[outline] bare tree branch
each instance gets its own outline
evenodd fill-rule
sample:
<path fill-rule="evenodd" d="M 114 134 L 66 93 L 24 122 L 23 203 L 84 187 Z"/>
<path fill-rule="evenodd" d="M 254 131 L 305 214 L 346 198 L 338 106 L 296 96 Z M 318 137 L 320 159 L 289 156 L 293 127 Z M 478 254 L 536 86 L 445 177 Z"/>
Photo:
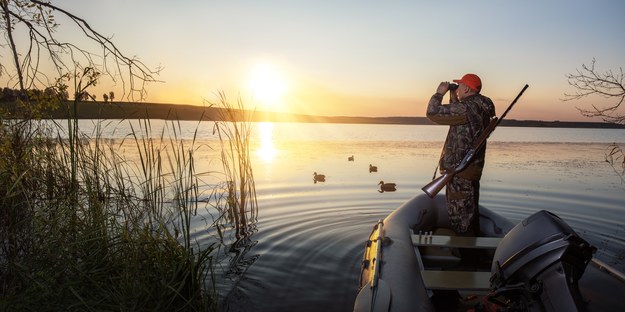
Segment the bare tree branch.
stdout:
<path fill-rule="evenodd" d="M 623 104 L 625 100 L 625 74 L 622 67 L 616 72 L 609 70 L 603 73 L 599 73 L 595 68 L 596 59 L 593 59 L 590 66 L 582 65 L 582 68 L 577 70 L 575 74 L 571 74 L 567 75 L 569 85 L 575 88 L 576 92 L 568 94 L 566 92 L 563 101 L 576 100 L 593 95 L 597 95 L 604 98 L 615 99 L 615 103 L 606 107 L 600 107 L 593 104 L 591 109 L 585 109 L 577 108 L 582 115 L 589 117 L 598 117 L 607 122 L 625 124 L 625 115 L 621 114 Z M 605 159 L 615 171 L 623 183 L 625 183 L 625 153 L 618 143 L 614 143 L 609 146 Z"/>
<path fill-rule="evenodd" d="M 161 68 L 151 69 L 135 57 L 130 57 L 120 51 L 110 38 L 103 35 L 94 29 L 83 19 L 65 9 L 52 4 L 48 1 L 32 0 L 0 0 L 0 6 L 2 10 L 2 22 L 0 26 L 5 32 L 6 46 L 11 50 L 14 63 L 16 76 L 9 77 L 18 84 L 22 90 L 38 84 L 49 85 L 51 80 L 47 77 L 48 73 L 41 70 L 42 61 L 50 62 L 59 78 L 67 73 L 75 72 L 76 68 L 92 68 L 108 77 L 114 82 L 120 82 L 123 88 L 121 97 L 130 100 L 142 100 L 146 98 L 145 84 L 151 82 L 157 82 L 155 76 L 160 73 Z M 63 27 L 70 27 L 81 32 L 84 36 L 101 48 L 99 52 L 91 51 L 84 47 L 81 41 L 64 41 L 60 39 L 59 32 L 61 25 L 56 22 L 55 13 L 69 20 L 70 24 Z M 12 34 L 17 31 L 23 31 L 29 35 L 25 46 L 21 47 L 17 45 L 23 42 L 14 42 Z M 0 64 L 0 72 L 5 73 L 13 72 L 6 69 L 4 64 Z M 80 46 L 75 42 L 81 42 Z"/>
<path fill-rule="evenodd" d="M 595 65 L 596 61 L 594 58 L 589 66 L 583 64 L 581 69 L 577 69 L 575 74 L 568 74 L 567 77 L 569 85 L 575 88 L 575 92 L 571 93 L 565 93 L 564 101 L 576 100 L 593 95 L 596 95 L 605 98 L 615 98 L 614 104 L 606 107 L 600 107 L 594 103 L 591 109 L 587 109 L 577 108 L 582 115 L 589 117 L 599 117 L 607 122 L 625 124 L 625 115 L 621 114 L 623 104 L 625 100 L 625 73 L 621 67 L 617 72 L 611 70 L 601 73 L 596 70 Z"/>
<path fill-rule="evenodd" d="M 11 19 L 11 15 L 8 9 L 8 0 L 1 0 L 0 4 L 3 10 L 4 21 L 7 25 L 6 30 L 8 41 L 11 46 L 15 46 L 13 35 L 13 27 L 9 26 L 12 25 Z M 22 90 L 24 90 L 23 78 L 23 74 L 19 62 L 19 58 L 15 49 L 13 49 L 13 59 L 15 63 L 17 74 L 19 78 L 20 88 Z"/>

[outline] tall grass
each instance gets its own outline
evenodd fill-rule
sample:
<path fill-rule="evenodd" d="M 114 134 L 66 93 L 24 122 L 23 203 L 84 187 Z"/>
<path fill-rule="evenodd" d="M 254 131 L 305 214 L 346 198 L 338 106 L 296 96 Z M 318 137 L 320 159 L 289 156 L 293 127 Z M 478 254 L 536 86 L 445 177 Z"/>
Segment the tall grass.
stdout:
<path fill-rule="evenodd" d="M 256 221 L 258 209 L 250 153 L 250 142 L 252 129 L 251 125 L 254 111 L 246 110 L 241 97 L 237 98 L 236 104 L 231 103 L 223 92 L 220 92 L 218 105 L 223 108 L 220 112 L 220 121 L 216 122 L 214 132 L 218 135 L 221 146 L 221 157 L 228 197 L 225 205 L 227 209 L 225 214 L 228 218 L 228 222 L 234 225 L 237 240 L 246 237 L 252 231 Z"/>
<path fill-rule="evenodd" d="M 220 108 L 220 115 L 213 129 L 214 133 L 218 136 L 221 147 L 221 161 L 224 177 L 223 190 L 224 197 L 217 198 L 219 217 L 215 222 L 215 227 L 219 232 L 221 246 L 225 247 L 222 259 L 228 260 L 225 275 L 237 278 L 243 275 L 248 267 L 257 259 L 259 255 L 247 255 L 256 242 L 252 240 L 252 236 L 257 230 L 258 205 L 256 199 L 256 192 L 252 168 L 250 150 L 250 142 L 252 134 L 252 123 L 254 111 L 246 108 L 242 100 L 238 97 L 235 104 L 229 101 L 224 92 L 219 92 L 219 102 L 212 104 Z"/>
<path fill-rule="evenodd" d="M 132 127 L 132 132 L 122 143 L 114 144 L 102 137 L 99 123 L 91 137 L 80 135 L 77 118 L 68 118 L 68 136 L 59 135 L 60 126 L 31 120 L 1 119 L 0 127 L 0 310 L 75 311 L 97 310 L 136 311 L 214 311 L 218 309 L 214 270 L 217 252 L 225 242 L 223 233 L 233 228 L 238 240 L 247 236 L 255 224 L 257 207 L 249 154 L 250 123 L 224 122 L 215 126 L 222 143 L 222 164 L 226 189 L 206 189 L 201 178 L 214 173 L 196 172 L 194 155 L 202 146 L 197 143 L 196 135 L 190 140 L 180 139 L 181 127 L 179 122 L 173 121 L 158 135 L 153 135 L 149 118 Z M 209 226 L 216 228 L 220 239 L 201 245 L 193 240 L 191 222 L 201 205 L 216 205 L 218 214 Z M 138 155 L 137 161 L 126 160 L 117 147 L 132 142 Z M 224 199 L 215 201 L 198 201 L 200 197 Z M 235 111 L 229 106 L 224 112 Z"/>

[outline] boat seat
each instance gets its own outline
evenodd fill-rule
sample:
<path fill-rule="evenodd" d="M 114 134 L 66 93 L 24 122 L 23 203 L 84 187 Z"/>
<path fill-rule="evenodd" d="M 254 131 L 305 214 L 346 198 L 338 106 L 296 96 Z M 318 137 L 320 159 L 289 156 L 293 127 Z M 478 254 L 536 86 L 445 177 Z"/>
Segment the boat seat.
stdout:
<path fill-rule="evenodd" d="M 490 272 L 476 271 L 450 271 L 428 270 L 422 270 L 421 273 L 423 281 L 427 289 L 438 290 L 490 290 L 490 280 L 491 274 Z"/>
<path fill-rule="evenodd" d="M 496 249 L 501 239 L 496 237 L 470 237 L 460 236 L 438 235 L 411 234 L 413 246 L 427 246 L 438 247 L 461 248 L 488 249 Z"/>
<path fill-rule="evenodd" d="M 460 254 L 449 248 L 431 247 L 421 247 L 417 248 L 419 249 L 419 256 L 423 262 L 423 266 L 429 268 L 443 269 L 446 268 L 448 269 L 456 267 L 461 261 Z"/>

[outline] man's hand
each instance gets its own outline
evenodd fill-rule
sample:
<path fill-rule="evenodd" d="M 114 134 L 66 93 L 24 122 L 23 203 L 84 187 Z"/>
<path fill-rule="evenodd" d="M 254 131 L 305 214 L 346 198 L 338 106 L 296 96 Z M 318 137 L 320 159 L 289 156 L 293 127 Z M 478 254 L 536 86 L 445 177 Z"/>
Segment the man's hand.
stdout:
<path fill-rule="evenodd" d="M 443 82 L 441 82 L 438 87 L 436 93 L 443 95 L 444 95 L 449 91 L 449 87 L 450 83 L 445 81 Z M 450 103 L 454 103 L 459 101 L 456 91 L 450 91 Z"/>
<path fill-rule="evenodd" d="M 443 95 L 445 95 L 449 89 L 449 82 L 444 82 L 446 81 L 442 82 L 441 82 L 438 87 L 436 93 Z"/>

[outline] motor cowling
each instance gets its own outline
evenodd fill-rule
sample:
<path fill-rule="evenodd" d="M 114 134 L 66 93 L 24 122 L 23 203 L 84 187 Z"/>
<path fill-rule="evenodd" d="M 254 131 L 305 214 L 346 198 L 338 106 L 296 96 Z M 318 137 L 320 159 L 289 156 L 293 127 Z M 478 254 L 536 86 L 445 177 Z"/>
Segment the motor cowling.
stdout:
<path fill-rule="evenodd" d="M 493 291 L 488 299 L 507 308 L 508 311 L 582 311 L 586 309 L 578 287 L 578 281 L 583 274 L 596 249 L 583 239 L 567 224 L 563 220 L 551 213 L 543 210 L 535 213 L 518 224 L 503 238 L 495 252 L 491 269 L 491 287 Z"/>

